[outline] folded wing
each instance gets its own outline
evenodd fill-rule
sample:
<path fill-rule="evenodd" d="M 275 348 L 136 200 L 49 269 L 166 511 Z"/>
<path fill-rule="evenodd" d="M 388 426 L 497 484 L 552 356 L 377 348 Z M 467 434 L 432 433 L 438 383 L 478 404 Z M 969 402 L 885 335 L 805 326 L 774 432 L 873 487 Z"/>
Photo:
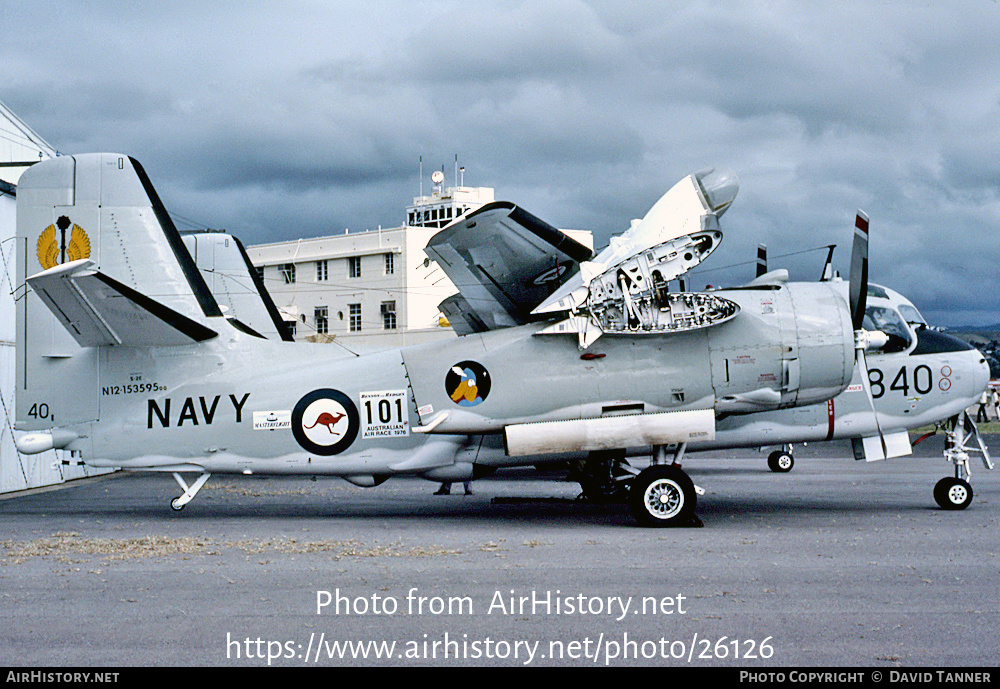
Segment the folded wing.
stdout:
<path fill-rule="evenodd" d="M 522 324 L 542 318 L 530 315 L 532 310 L 579 270 L 580 263 L 592 258 L 593 250 L 510 202 L 495 202 L 486 205 L 447 227 L 433 237 L 425 250 L 442 268 L 461 293 L 442 302 L 441 309 L 460 335 Z"/>

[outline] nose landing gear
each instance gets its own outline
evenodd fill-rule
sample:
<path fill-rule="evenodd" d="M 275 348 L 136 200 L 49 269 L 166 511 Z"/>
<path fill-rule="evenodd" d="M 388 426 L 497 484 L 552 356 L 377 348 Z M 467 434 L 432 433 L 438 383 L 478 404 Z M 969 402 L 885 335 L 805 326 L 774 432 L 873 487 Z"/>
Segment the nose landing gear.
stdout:
<path fill-rule="evenodd" d="M 973 420 L 967 411 L 950 419 L 951 430 L 946 430 L 944 458 L 955 466 L 955 476 L 942 478 L 935 486 L 933 493 L 936 502 L 944 510 L 963 510 L 971 504 L 973 497 L 973 491 L 970 483 L 971 473 L 969 465 L 970 453 L 979 453 L 986 469 L 994 468 L 988 451 Z"/>

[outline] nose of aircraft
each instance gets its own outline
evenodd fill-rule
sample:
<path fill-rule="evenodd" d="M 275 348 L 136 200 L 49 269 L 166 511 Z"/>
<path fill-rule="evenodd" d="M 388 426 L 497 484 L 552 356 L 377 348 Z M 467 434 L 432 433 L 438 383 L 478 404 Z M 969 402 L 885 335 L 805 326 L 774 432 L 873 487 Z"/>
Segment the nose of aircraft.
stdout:
<path fill-rule="evenodd" d="M 979 350 L 974 350 L 970 353 L 974 358 L 973 370 L 974 388 L 975 394 L 978 396 L 989 385 L 990 379 L 990 372 L 989 365 L 986 359 Z"/>

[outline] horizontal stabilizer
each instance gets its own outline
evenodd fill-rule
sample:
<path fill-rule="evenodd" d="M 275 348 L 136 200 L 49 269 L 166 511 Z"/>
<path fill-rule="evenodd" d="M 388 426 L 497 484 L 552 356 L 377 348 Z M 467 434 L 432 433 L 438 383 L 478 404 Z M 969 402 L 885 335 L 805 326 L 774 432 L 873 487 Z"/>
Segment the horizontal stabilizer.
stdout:
<path fill-rule="evenodd" d="M 52 267 L 29 278 L 27 282 L 81 347 L 92 347 L 106 345 L 135 346 L 165 346 L 191 344 L 216 337 L 218 333 L 94 269 L 95 263 L 88 259 L 81 259 Z"/>

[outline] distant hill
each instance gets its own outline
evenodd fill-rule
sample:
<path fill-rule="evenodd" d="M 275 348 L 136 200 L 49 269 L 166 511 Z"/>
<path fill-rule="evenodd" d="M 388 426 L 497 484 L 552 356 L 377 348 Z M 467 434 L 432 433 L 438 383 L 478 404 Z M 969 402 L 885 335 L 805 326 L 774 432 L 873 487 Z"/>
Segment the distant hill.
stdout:
<path fill-rule="evenodd" d="M 1000 323 L 996 324 L 983 326 L 968 326 L 948 327 L 946 332 L 955 333 L 973 333 L 985 335 L 994 335 L 1000 332 Z"/>

